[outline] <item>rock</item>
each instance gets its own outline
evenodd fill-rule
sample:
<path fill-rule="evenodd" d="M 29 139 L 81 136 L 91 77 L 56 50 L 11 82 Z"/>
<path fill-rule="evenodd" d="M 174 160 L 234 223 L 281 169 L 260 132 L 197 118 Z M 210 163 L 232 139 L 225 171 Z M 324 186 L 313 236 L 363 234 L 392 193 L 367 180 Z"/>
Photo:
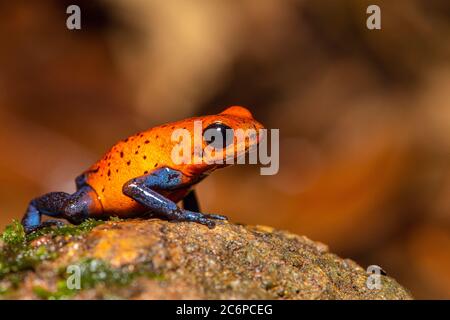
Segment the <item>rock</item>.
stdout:
<path fill-rule="evenodd" d="M 411 295 L 394 280 L 387 276 L 381 275 L 381 289 L 368 289 L 366 283 L 368 276 L 365 270 L 352 261 L 328 252 L 327 246 L 304 237 L 262 226 L 247 226 L 221 222 L 213 229 L 194 223 L 172 223 L 160 220 L 137 220 L 116 220 L 77 227 L 69 226 L 62 229 L 46 229 L 37 235 L 21 238 L 21 227 L 17 224 L 13 233 L 3 235 L 4 242 L 1 250 L 0 271 L 0 286 L 3 297 L 17 299 L 57 298 L 94 299 L 122 298 L 129 299 L 411 299 Z M 81 290 L 67 288 L 80 284 Z M 14 259 L 26 259 L 18 265 Z M 22 242 L 19 250 L 12 247 Z"/>

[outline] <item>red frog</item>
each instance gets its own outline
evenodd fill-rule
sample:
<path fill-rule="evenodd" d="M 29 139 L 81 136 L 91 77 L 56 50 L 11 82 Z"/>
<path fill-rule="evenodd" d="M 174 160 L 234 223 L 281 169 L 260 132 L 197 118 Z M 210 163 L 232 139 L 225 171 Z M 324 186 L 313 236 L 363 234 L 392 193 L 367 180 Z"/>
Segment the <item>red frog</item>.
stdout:
<path fill-rule="evenodd" d="M 195 145 L 194 122 L 201 123 L 202 137 L 200 144 L 203 151 L 214 141 L 202 135 L 209 130 L 222 135 L 223 140 L 231 143 L 221 145 L 223 160 L 239 156 L 238 150 L 248 151 L 259 143 L 260 135 L 255 139 L 246 139 L 238 143 L 236 137 L 226 140 L 227 134 L 237 129 L 258 131 L 264 127 L 253 118 L 252 114 L 244 107 L 232 106 L 219 114 L 187 119 L 155 127 L 127 138 L 117 143 L 98 161 L 76 179 L 77 192 L 71 194 L 60 192 L 52 192 L 32 200 L 22 220 L 22 224 L 27 233 L 46 226 L 63 223 L 58 220 L 41 221 L 42 215 L 65 219 L 74 224 L 79 224 L 88 218 L 105 219 L 114 216 L 122 218 L 137 217 L 156 217 L 174 221 L 190 221 L 202 224 L 211 228 L 215 226 L 215 220 L 227 220 L 225 216 L 213 214 L 204 214 L 199 212 L 199 207 L 193 187 L 215 169 L 227 166 L 229 161 L 225 164 L 207 162 L 194 157 L 204 157 L 203 153 L 192 153 L 192 161 L 185 163 L 174 162 L 172 154 L 174 148 L 180 143 L 171 138 L 174 130 L 183 129 L 190 133 L 190 142 Z M 179 207 L 176 203 L 183 200 L 183 208 Z"/>

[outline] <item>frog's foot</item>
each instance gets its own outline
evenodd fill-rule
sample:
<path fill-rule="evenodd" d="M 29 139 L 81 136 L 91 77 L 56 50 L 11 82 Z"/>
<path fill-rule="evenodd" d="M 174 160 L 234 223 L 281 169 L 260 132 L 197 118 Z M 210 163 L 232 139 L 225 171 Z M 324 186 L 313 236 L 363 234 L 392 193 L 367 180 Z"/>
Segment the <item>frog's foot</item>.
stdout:
<path fill-rule="evenodd" d="M 214 214 L 205 214 L 197 212 L 195 212 L 187 210 L 181 210 L 181 213 L 174 219 L 170 221 L 186 221 L 199 223 L 208 226 L 209 228 L 213 228 L 217 225 L 216 224 L 215 220 L 227 220 L 229 219 L 225 216 Z"/>
<path fill-rule="evenodd" d="M 28 234 L 39 230 L 44 228 L 49 227 L 55 226 L 58 228 L 63 226 L 67 224 L 63 222 L 64 221 L 50 219 L 39 224 L 40 225 L 30 227 L 24 226 L 24 230 L 26 234 Z"/>

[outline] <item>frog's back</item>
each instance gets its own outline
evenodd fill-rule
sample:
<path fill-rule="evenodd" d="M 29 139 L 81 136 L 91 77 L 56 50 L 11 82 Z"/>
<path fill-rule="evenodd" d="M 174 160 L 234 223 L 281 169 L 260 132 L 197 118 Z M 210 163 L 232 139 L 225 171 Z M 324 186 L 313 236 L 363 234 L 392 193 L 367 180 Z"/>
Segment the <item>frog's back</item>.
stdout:
<path fill-rule="evenodd" d="M 92 187 L 96 192 L 103 207 L 104 215 L 110 215 L 127 216 L 134 213 L 141 213 L 144 209 L 140 204 L 123 194 L 122 189 L 123 185 L 128 181 L 132 179 L 149 173 L 163 166 L 171 165 L 170 151 L 166 150 L 170 144 L 170 136 L 161 133 L 161 126 L 144 132 L 139 133 L 119 142 L 110 149 L 103 157 L 84 173 L 86 183 Z"/>

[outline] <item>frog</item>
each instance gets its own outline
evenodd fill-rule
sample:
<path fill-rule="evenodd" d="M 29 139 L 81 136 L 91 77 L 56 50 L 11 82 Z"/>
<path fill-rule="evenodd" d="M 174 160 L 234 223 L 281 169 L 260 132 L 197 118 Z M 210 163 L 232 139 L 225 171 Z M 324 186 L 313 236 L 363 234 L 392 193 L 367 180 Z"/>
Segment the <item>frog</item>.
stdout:
<path fill-rule="evenodd" d="M 258 146 L 260 139 L 258 132 L 265 127 L 256 120 L 247 108 L 240 106 L 230 106 L 219 114 L 194 117 L 157 126 L 137 133 L 116 143 L 97 161 L 75 179 L 76 191 L 72 194 L 65 192 L 51 192 L 31 200 L 21 222 L 26 233 L 30 233 L 44 227 L 60 226 L 66 224 L 61 219 L 76 225 L 80 224 L 87 219 L 106 220 L 112 217 L 124 219 L 131 218 L 154 218 L 163 219 L 173 222 L 193 222 L 213 229 L 218 221 L 229 220 L 225 215 L 201 213 L 195 189 L 196 185 L 216 170 L 234 164 L 232 160 L 242 155 L 238 151 L 243 150 L 244 154 Z M 205 161 L 205 152 L 195 152 L 195 148 L 190 148 L 192 160 L 181 162 L 175 159 L 173 149 L 181 143 L 172 137 L 176 129 L 189 133 L 189 143 L 195 146 L 195 123 L 201 123 L 202 134 L 201 141 L 196 143 L 203 151 L 212 146 L 221 152 L 214 158 L 224 161 Z M 236 137 L 227 140 L 228 135 L 238 130 L 253 130 L 257 133 L 255 139 L 247 139 L 238 143 Z M 212 132 L 224 139 L 206 138 L 206 132 Z M 42 216 L 50 217 L 47 221 L 42 221 Z M 220 141 L 219 145 L 214 146 L 215 140 Z M 182 201 L 182 206 L 177 204 Z"/>

